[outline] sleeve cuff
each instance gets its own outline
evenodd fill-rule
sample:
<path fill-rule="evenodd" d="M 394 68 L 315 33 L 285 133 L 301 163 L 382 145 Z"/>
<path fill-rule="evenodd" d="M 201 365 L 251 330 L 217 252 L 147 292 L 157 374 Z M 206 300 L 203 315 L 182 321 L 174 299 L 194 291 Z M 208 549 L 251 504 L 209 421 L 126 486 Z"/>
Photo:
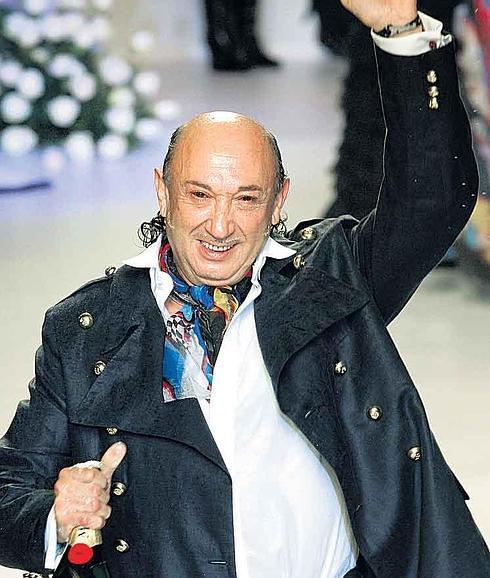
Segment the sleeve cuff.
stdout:
<path fill-rule="evenodd" d="M 45 568 L 49 570 L 55 570 L 59 563 L 66 547 L 66 545 L 57 543 L 57 526 L 53 505 L 48 516 L 45 532 Z"/>
<path fill-rule="evenodd" d="M 443 23 L 421 12 L 419 13 L 424 29 L 424 31 L 405 36 L 390 38 L 385 38 L 380 36 L 373 31 L 371 31 L 372 38 L 378 47 L 388 53 L 398 56 L 418 56 L 434 49 L 443 47 L 452 42 L 452 34 L 442 34 Z"/>

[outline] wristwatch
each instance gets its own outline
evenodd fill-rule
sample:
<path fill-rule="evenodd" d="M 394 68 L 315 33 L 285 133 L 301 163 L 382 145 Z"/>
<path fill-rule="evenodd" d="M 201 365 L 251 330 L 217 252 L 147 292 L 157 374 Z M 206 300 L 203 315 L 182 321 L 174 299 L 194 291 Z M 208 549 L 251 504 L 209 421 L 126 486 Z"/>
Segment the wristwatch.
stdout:
<path fill-rule="evenodd" d="M 416 18 L 406 24 L 398 26 L 393 25 L 389 24 L 386 27 L 379 31 L 375 31 L 376 34 L 380 36 L 385 38 L 389 38 L 414 30 L 420 26 L 422 26 L 422 22 L 419 15 L 417 14 Z"/>

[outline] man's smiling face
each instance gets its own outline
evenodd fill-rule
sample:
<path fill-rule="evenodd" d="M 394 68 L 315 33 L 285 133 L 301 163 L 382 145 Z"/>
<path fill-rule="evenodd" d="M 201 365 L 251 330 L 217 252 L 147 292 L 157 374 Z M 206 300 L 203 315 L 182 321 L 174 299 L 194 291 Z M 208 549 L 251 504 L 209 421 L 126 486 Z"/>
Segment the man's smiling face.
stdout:
<path fill-rule="evenodd" d="M 190 284 L 218 286 L 233 285 L 244 277 L 259 253 L 267 237 L 270 225 L 278 222 L 281 208 L 288 191 L 288 180 L 278 193 L 274 190 L 275 176 L 275 163 L 269 143 L 262 128 L 250 119 L 233 113 L 217 112 L 198 116 L 186 125 L 174 152 L 170 170 L 170 181 L 167 187 L 158 171 L 156 184 L 161 214 L 166 217 L 167 234 L 180 275 Z"/>

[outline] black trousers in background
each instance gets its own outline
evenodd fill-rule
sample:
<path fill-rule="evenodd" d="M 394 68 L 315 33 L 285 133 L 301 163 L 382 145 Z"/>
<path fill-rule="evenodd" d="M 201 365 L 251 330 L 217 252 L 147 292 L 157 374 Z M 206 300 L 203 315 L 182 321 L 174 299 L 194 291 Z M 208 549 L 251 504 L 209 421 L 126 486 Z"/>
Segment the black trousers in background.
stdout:
<path fill-rule="evenodd" d="M 205 10 L 207 25 L 207 40 L 214 62 L 226 64 L 233 61 L 245 63 L 258 49 L 255 33 L 256 15 L 256 0 L 205 0 Z"/>

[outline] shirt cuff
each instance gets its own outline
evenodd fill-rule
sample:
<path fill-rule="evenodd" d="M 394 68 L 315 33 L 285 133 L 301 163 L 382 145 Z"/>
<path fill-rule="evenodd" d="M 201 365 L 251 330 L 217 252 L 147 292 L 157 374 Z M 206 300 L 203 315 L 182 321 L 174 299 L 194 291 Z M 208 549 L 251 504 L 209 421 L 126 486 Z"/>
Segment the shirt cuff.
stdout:
<path fill-rule="evenodd" d="M 409 35 L 399 37 L 385 38 L 377 34 L 372 30 L 371 35 L 376 45 L 383 50 L 393 55 L 400 56 L 417 56 L 428 52 L 434 49 L 442 47 L 452 42 L 452 34 L 442 34 L 442 22 L 423 13 L 419 12 L 420 17 L 423 25 L 423 31 Z"/>
<path fill-rule="evenodd" d="M 57 526 L 53 505 L 48 516 L 45 532 L 45 562 L 44 564 L 46 569 L 51 570 L 55 570 L 59 563 L 66 547 L 66 545 L 57 543 Z"/>

